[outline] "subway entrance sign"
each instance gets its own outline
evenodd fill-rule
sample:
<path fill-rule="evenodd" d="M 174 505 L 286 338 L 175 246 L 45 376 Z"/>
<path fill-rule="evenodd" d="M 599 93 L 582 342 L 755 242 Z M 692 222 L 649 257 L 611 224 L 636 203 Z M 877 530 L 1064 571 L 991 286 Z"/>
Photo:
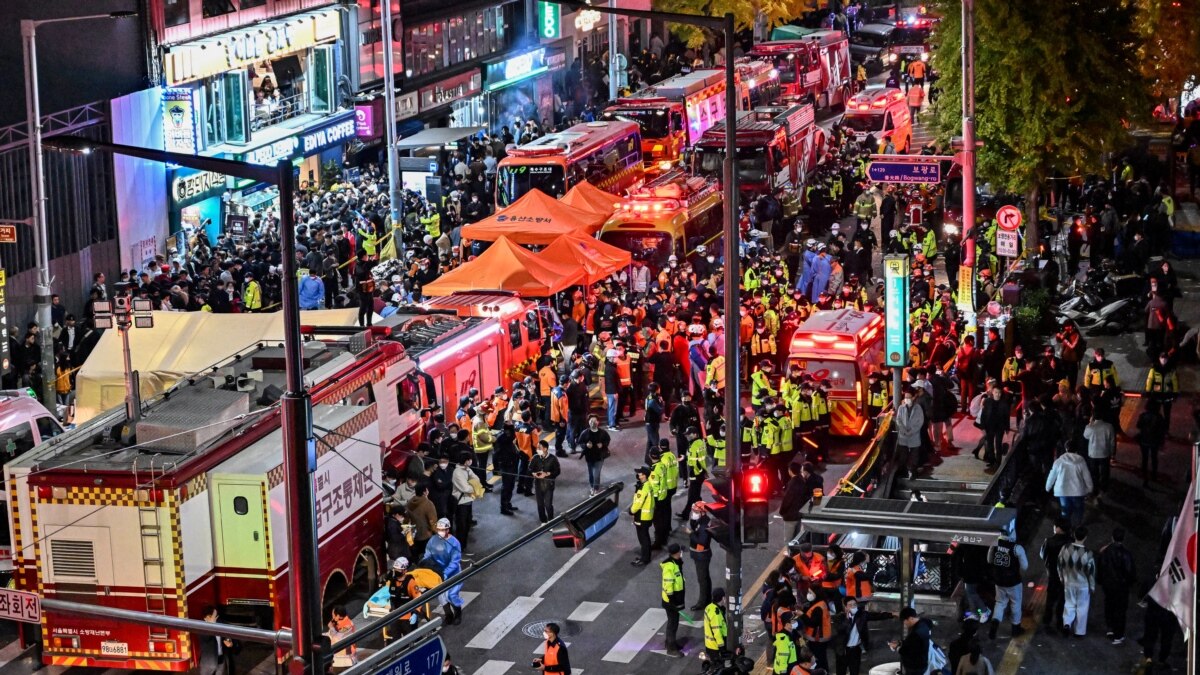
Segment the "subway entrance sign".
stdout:
<path fill-rule="evenodd" d="M 910 333 L 908 304 L 909 276 L 909 263 L 907 255 L 889 255 L 884 257 L 885 285 L 885 365 L 892 367 L 905 367 L 907 360 Z"/>
<path fill-rule="evenodd" d="M 928 184 L 941 182 L 941 163 L 946 157 L 934 155 L 872 155 L 867 170 L 867 175 L 872 181 L 886 183 Z"/>

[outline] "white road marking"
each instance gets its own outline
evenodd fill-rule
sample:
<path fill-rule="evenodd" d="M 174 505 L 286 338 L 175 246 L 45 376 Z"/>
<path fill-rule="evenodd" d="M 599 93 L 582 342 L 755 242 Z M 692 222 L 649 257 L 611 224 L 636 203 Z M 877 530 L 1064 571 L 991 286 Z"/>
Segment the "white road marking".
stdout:
<path fill-rule="evenodd" d="M 649 608 L 642 615 L 626 632 L 622 637 L 601 659 L 606 662 L 629 663 L 639 654 L 643 652 L 646 644 L 654 638 L 660 628 L 665 624 L 667 619 L 665 610 L 661 608 Z"/>
<path fill-rule="evenodd" d="M 467 648 L 492 649 L 543 600 L 539 597 L 530 597 L 520 596 L 513 599 L 506 608 L 497 615 L 466 644 Z"/>
<path fill-rule="evenodd" d="M 555 583 L 565 575 L 567 571 L 577 563 L 579 559 L 591 549 L 585 548 L 576 553 L 542 584 L 532 595 L 532 597 L 541 599 L 554 583 Z"/>
<path fill-rule="evenodd" d="M 504 675 L 516 663 L 504 661 L 488 660 L 485 664 L 475 671 L 473 675 Z"/>
<path fill-rule="evenodd" d="M 583 601 L 568 617 L 568 620 L 583 622 L 593 622 L 610 603 L 594 602 Z"/>

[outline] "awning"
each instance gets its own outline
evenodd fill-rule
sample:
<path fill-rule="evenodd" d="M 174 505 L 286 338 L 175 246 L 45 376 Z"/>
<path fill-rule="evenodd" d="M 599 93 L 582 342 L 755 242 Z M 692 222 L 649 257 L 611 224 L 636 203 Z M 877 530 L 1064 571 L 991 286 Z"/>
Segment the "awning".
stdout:
<path fill-rule="evenodd" d="M 928 541 L 982 545 L 987 546 L 994 545 L 1001 535 L 1015 527 L 1016 509 L 987 506 L 886 499 L 862 499 L 855 497 L 834 496 L 804 515 L 802 525 L 804 531 L 828 533 L 851 533 L 906 537 Z"/>
<path fill-rule="evenodd" d="M 478 126 L 471 127 L 451 127 L 426 129 L 406 138 L 401 139 L 396 142 L 396 149 L 411 149 L 445 145 L 486 130 L 486 127 Z"/>

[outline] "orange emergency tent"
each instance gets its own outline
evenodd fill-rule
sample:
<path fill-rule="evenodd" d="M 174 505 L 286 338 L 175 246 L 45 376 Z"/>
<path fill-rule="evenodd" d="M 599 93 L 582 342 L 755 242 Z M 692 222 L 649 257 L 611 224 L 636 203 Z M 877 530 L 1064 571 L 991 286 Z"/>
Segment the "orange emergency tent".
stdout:
<path fill-rule="evenodd" d="M 586 283 L 591 284 L 604 279 L 619 270 L 631 264 L 631 253 L 612 245 L 578 233 L 574 233 L 561 236 L 537 255 L 538 259 L 558 265 L 579 267 L 584 270 Z"/>
<path fill-rule="evenodd" d="M 495 241 L 503 236 L 517 244 L 530 245 L 547 245 L 563 234 L 582 230 L 586 234 L 594 234 L 607 219 L 608 214 L 601 214 L 573 207 L 538 190 L 534 189 L 501 211 L 474 224 L 463 226 L 461 233 L 462 240 Z"/>
<path fill-rule="evenodd" d="M 607 218 L 612 215 L 620 198 L 599 188 L 587 181 L 576 183 L 559 201 L 574 207 L 603 215 Z"/>
<path fill-rule="evenodd" d="M 515 291 L 526 297 L 547 297 L 568 287 L 584 282 L 585 270 L 577 264 L 570 265 L 542 259 L 503 235 L 476 258 L 445 274 L 421 290 L 427 296 L 446 296 L 458 291 L 492 290 Z"/>

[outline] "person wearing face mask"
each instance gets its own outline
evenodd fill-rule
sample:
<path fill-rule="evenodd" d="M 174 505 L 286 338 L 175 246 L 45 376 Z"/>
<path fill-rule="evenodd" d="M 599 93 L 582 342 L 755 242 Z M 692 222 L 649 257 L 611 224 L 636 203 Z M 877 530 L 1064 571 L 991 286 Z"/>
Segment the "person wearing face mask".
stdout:
<path fill-rule="evenodd" d="M 654 520 L 655 498 L 653 492 L 653 486 L 649 479 L 651 473 L 648 467 L 643 466 L 638 468 L 635 473 L 637 482 L 629 511 L 633 515 L 640 551 L 639 557 L 634 560 L 631 564 L 636 567 L 643 567 L 649 563 L 651 552 L 651 538 L 650 529 Z"/>
<path fill-rule="evenodd" d="M 453 470 L 448 457 L 443 456 L 438 458 L 438 462 L 430 474 L 429 491 L 429 498 L 434 504 L 439 518 L 453 518 L 455 501 L 451 497 L 453 482 Z"/>
<path fill-rule="evenodd" d="M 712 587 L 710 568 L 712 553 L 711 533 L 709 529 L 710 518 L 703 502 L 696 502 L 691 507 L 688 527 L 689 535 L 689 555 L 695 568 L 699 593 L 696 603 L 691 606 L 691 611 L 702 611 L 705 606 L 704 599 L 711 597 Z"/>
<path fill-rule="evenodd" d="M 680 613 L 685 605 L 685 584 L 682 569 L 682 549 L 677 543 L 671 543 L 668 549 L 668 557 L 660 563 L 661 573 L 661 592 L 662 606 L 666 610 L 667 620 L 665 632 L 665 649 L 668 656 L 675 657 L 682 657 L 677 637 Z"/>
<path fill-rule="evenodd" d="M 827 603 L 819 599 L 815 588 L 810 587 L 805 596 L 805 600 L 802 607 L 804 630 L 806 637 L 807 645 L 815 657 L 817 666 L 823 669 L 828 669 L 827 656 L 827 648 L 833 637 L 832 632 L 832 618 Z"/>
<path fill-rule="evenodd" d="M 836 659 L 836 675 L 860 675 L 862 655 L 870 649 L 870 639 L 869 621 L 892 619 L 896 616 L 889 612 L 873 612 L 859 607 L 858 599 L 848 596 L 844 603 L 844 611 L 834 616 L 832 629 L 834 636 L 832 643 Z"/>
<path fill-rule="evenodd" d="M 581 454 L 587 465 L 590 494 L 593 495 L 600 490 L 601 471 L 604 461 L 610 454 L 609 448 L 611 440 L 610 434 L 599 426 L 599 420 L 594 414 L 588 417 L 588 427 L 579 434 L 577 441 Z"/>
<path fill-rule="evenodd" d="M 451 534 L 451 525 L 449 519 L 441 518 L 436 525 L 436 536 L 432 538 L 426 548 L 424 557 L 445 580 L 461 573 L 462 548 L 457 538 Z M 454 625 L 461 621 L 463 602 L 461 594 L 461 583 L 451 588 L 441 597 L 446 625 Z"/>
<path fill-rule="evenodd" d="M 533 666 L 536 671 L 547 673 L 560 673 L 564 675 L 571 675 L 571 668 L 566 644 L 559 639 L 560 625 L 554 622 L 550 622 L 545 625 L 543 632 L 544 642 L 544 651 L 542 657 L 534 659 Z"/>
<path fill-rule="evenodd" d="M 894 421 L 897 431 L 896 450 L 893 462 L 898 475 L 907 476 L 912 472 L 919 457 L 921 444 L 921 430 L 924 423 L 924 416 L 922 408 L 914 403 L 915 393 L 911 387 L 906 387 L 903 393 L 903 400 L 901 405 L 895 413 Z"/>
<path fill-rule="evenodd" d="M 789 607 L 781 607 L 771 616 L 774 627 L 774 636 L 772 644 L 772 668 L 771 672 L 775 675 L 787 675 L 799 661 L 797 639 L 800 633 L 799 621 Z"/>
<path fill-rule="evenodd" d="M 1101 348 L 1096 348 L 1093 353 L 1093 359 L 1088 363 L 1083 375 L 1083 386 L 1098 394 L 1106 379 L 1111 378 L 1115 384 L 1119 384 L 1117 372 L 1112 362 L 1106 358 L 1105 350 Z"/>
<path fill-rule="evenodd" d="M 537 452 L 531 462 L 529 469 L 531 475 L 534 479 L 535 494 L 540 522 L 545 523 L 554 517 L 554 508 L 553 499 L 556 480 L 561 473 L 560 464 L 557 457 L 550 455 L 548 441 L 541 440 L 538 445 Z"/>

